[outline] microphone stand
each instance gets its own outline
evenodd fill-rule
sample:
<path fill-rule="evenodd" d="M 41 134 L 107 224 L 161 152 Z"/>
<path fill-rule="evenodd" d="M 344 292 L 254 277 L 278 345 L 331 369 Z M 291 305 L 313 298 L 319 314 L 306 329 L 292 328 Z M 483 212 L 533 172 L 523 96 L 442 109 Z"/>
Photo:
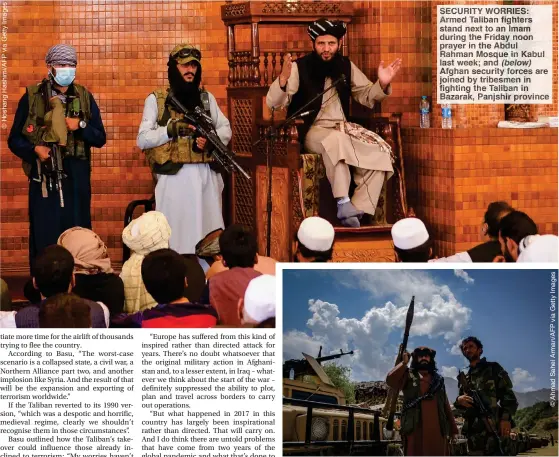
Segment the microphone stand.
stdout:
<path fill-rule="evenodd" d="M 266 150 L 266 164 L 268 180 L 266 213 L 267 211 L 266 244 L 266 256 L 270 257 L 271 241 L 272 198 L 272 152 L 275 148 L 275 144 L 279 131 L 298 117 L 303 117 L 311 113 L 312 111 L 306 113 L 302 112 L 320 97 L 330 90 L 334 88 L 341 82 L 346 80 L 346 75 L 342 76 L 300 108 L 277 127 L 274 126 L 274 114 L 275 108 L 271 108 L 271 124 L 266 131 L 264 137 L 256 142 L 252 146 L 254 147 L 264 140 L 268 140 Z"/>

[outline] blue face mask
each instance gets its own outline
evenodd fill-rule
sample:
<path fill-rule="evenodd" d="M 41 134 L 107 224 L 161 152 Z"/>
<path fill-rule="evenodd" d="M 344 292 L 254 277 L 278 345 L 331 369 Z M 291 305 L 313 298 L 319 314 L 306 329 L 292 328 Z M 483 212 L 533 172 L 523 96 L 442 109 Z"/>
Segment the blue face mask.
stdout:
<path fill-rule="evenodd" d="M 56 68 L 55 66 L 56 73 L 53 77 L 56 83 L 61 86 L 64 87 L 68 86 L 74 81 L 76 72 L 76 68 L 68 67 L 64 67 Z"/>

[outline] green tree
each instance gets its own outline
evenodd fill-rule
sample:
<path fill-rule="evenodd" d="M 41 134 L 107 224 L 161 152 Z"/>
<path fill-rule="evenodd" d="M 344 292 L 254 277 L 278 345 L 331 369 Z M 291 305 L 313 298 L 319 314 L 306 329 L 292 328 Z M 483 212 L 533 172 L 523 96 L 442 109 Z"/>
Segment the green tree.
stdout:
<path fill-rule="evenodd" d="M 350 381 L 351 368 L 337 365 L 336 363 L 330 363 L 323 366 L 324 370 L 332 382 L 334 386 L 340 389 L 344 394 L 347 404 L 355 403 L 355 387 L 354 383 Z"/>
<path fill-rule="evenodd" d="M 514 418 L 518 428 L 523 428 L 530 430 L 535 427 L 537 423 L 541 420 L 549 418 L 554 418 L 556 415 L 556 409 L 551 407 L 549 402 L 539 402 L 531 406 L 518 410 Z M 556 419 L 554 419 L 556 424 Z"/>

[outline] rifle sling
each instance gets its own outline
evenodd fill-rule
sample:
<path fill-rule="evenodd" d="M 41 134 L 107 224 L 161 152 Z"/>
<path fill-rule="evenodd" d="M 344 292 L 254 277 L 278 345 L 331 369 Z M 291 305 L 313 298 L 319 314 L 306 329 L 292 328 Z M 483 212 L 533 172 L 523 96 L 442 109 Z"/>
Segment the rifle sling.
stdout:
<path fill-rule="evenodd" d="M 432 399 L 436 393 L 444 387 L 444 381 L 443 377 L 438 375 L 434 375 L 429 387 L 428 391 L 423 395 L 405 404 L 402 409 L 402 413 L 418 405 L 422 401 L 426 399 Z"/>

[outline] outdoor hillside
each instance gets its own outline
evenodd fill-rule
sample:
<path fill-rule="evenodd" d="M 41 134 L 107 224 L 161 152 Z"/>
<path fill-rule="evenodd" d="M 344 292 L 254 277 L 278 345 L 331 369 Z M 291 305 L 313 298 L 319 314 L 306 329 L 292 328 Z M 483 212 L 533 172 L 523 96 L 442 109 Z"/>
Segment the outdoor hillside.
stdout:
<path fill-rule="evenodd" d="M 551 433 L 556 441 L 558 434 L 557 409 L 550 406 L 550 402 L 542 402 L 537 403 L 532 406 L 518 410 L 515 416 L 515 420 L 517 429 L 525 429 L 531 434 L 536 434 L 547 438 Z"/>

